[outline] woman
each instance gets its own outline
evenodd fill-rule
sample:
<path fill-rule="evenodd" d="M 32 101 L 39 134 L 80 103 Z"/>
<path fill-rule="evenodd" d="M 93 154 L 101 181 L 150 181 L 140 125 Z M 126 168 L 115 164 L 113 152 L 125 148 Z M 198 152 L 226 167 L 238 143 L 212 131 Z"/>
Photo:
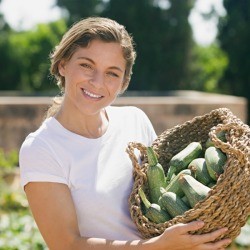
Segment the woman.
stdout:
<path fill-rule="evenodd" d="M 111 249 L 160 249 L 205 249 L 223 249 L 223 245 L 228 245 L 231 241 L 227 239 L 214 243 L 209 243 L 225 232 L 224 228 L 211 233 L 198 236 L 192 235 L 187 232 L 202 228 L 203 222 L 193 222 L 184 225 L 180 224 L 167 229 L 162 235 L 148 240 L 142 240 L 130 217 L 127 200 L 132 188 L 132 165 L 125 150 L 129 141 L 140 142 L 149 146 L 156 137 L 154 130 L 147 116 L 140 109 L 133 107 L 116 107 L 110 106 L 118 95 L 126 90 L 129 83 L 136 54 L 133 47 L 133 41 L 123 26 L 110 19 L 96 17 L 82 20 L 71 27 L 54 51 L 51 56 L 51 72 L 56 78 L 63 93 L 63 100 L 54 104 L 48 113 L 48 117 L 37 131 L 28 135 L 20 150 L 20 165 L 22 185 L 26 193 L 31 209 L 40 231 L 50 250 Z"/>

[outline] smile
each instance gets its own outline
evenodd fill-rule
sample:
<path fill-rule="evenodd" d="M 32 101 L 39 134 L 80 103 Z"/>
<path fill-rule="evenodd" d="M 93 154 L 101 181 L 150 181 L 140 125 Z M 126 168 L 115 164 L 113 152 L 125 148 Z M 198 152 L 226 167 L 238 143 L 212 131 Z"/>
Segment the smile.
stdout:
<path fill-rule="evenodd" d="M 84 89 L 82 89 L 83 93 L 88 96 L 92 98 L 99 99 L 103 97 L 103 96 L 92 93 Z"/>

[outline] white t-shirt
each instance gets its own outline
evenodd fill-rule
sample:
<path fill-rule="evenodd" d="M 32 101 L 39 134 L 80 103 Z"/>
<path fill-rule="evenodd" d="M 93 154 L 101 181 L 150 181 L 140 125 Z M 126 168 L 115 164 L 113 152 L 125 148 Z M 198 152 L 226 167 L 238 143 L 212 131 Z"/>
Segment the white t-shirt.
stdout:
<path fill-rule="evenodd" d="M 23 187 L 29 182 L 34 182 L 38 181 L 62 183 L 67 185 L 71 192 L 76 210 L 79 228 L 81 236 L 90 237 L 96 237 L 114 240 L 128 240 L 139 239 L 140 235 L 131 219 L 129 211 L 128 198 L 132 189 L 133 182 L 132 173 L 132 163 L 128 155 L 125 151 L 129 142 L 139 142 L 145 145 L 150 145 L 156 137 L 156 135 L 151 123 L 143 111 L 135 107 L 113 107 L 109 106 L 106 109 L 109 120 L 109 125 L 105 134 L 97 139 L 89 139 L 74 133 L 66 129 L 53 117 L 46 119 L 38 130 L 28 135 L 21 148 L 19 158 L 20 162 L 21 184 Z"/>

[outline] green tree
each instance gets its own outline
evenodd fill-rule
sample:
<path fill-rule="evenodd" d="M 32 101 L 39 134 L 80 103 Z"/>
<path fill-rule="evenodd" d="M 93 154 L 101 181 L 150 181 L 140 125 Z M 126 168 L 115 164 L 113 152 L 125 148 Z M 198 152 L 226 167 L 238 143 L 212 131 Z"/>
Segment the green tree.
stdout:
<path fill-rule="evenodd" d="M 72 1 L 64 0 L 57 0 L 56 2 L 58 6 L 62 8 L 67 10 L 69 15 L 69 21 L 68 19 L 69 24 L 71 24 L 76 21 L 77 21 L 82 18 L 90 16 L 99 15 L 103 8 L 104 4 L 105 3 L 101 0 L 70 0 Z"/>
<path fill-rule="evenodd" d="M 17 85 L 19 74 L 20 76 L 19 71 L 16 66 L 17 66 L 16 61 L 14 56 L 10 56 L 11 54 L 12 49 L 9 43 L 9 37 L 12 31 L 11 29 L 4 19 L 3 15 L 1 13 L 0 15 L 0 53 L 1 57 L 0 64 L 0 90 L 2 90 L 15 89 Z M 9 79 L 13 79 L 10 82 Z M 9 67 L 6 66 L 9 65 Z"/>
<path fill-rule="evenodd" d="M 224 73 L 227 67 L 228 63 L 228 59 L 224 51 L 221 50 L 217 43 L 214 43 L 206 47 L 195 44 L 192 51 L 192 57 L 190 69 L 190 80 L 188 80 L 187 88 L 200 91 L 211 92 L 221 92 L 218 84 Z"/>
<path fill-rule="evenodd" d="M 137 61 L 135 65 L 134 72 L 130 89 L 141 90 L 160 90 L 179 89 L 184 87 L 186 78 L 188 73 L 189 50 L 192 39 L 192 34 L 188 19 L 189 14 L 192 7 L 192 1 L 187 1 L 175 0 L 169 1 L 169 6 L 163 8 L 156 4 L 156 1 L 148 0 L 139 0 L 135 1 L 131 0 L 110 0 L 108 5 L 103 15 L 113 18 L 127 27 L 128 31 L 132 33 L 137 46 L 136 48 L 138 55 Z"/>
<path fill-rule="evenodd" d="M 224 6 L 227 12 L 226 16 L 220 19 L 219 28 L 219 35 L 218 37 L 222 48 L 227 54 L 229 59 L 229 63 L 224 75 L 220 83 L 221 88 L 226 92 L 239 96 L 243 96 L 247 98 L 249 102 L 248 109 L 250 113 L 250 79 L 249 75 L 250 63 L 249 54 L 250 56 L 250 48 L 249 44 L 250 38 L 250 30 L 249 26 L 250 20 L 250 1 L 246 0 L 232 1 L 234 0 L 224 0 Z M 250 115 L 248 115 L 248 124 L 250 121 Z"/>
<path fill-rule="evenodd" d="M 14 31 L 5 32 L 1 32 L 0 43 L 0 49 L 2 50 L 5 57 L 0 75 L 1 85 L 1 90 L 22 90 L 26 92 L 40 91 L 44 90 L 55 89 L 55 85 L 51 83 L 49 76 L 49 55 L 54 46 L 58 43 L 62 35 L 66 29 L 66 25 L 64 20 L 60 20 L 49 24 L 39 24 L 34 30 L 18 32 Z"/>
<path fill-rule="evenodd" d="M 185 87 L 187 77 L 189 73 L 190 51 L 190 45 L 192 41 L 192 33 L 188 18 L 191 9 L 193 5 L 193 0 L 181 1 L 183 0 L 157 0 L 116 0 L 102 1 L 98 0 L 92 1 L 88 0 L 71 2 L 66 0 L 57 0 L 58 5 L 68 10 L 71 23 L 77 19 L 89 16 L 97 15 L 112 18 L 125 25 L 128 31 L 132 34 L 137 45 L 136 48 L 138 56 L 134 69 L 134 73 L 132 79 L 129 90 L 159 90 L 180 89 Z M 166 6 L 161 6 L 163 2 Z"/>

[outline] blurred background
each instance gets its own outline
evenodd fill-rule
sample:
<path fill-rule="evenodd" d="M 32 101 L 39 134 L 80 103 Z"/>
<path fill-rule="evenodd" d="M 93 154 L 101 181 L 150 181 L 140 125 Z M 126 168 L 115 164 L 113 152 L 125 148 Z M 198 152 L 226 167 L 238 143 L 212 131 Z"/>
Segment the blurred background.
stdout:
<path fill-rule="evenodd" d="M 125 95 L 167 95 L 172 91 L 197 91 L 203 93 L 227 95 L 237 97 L 243 97 L 246 102 L 246 110 L 238 113 L 246 112 L 245 122 L 250 124 L 250 72 L 250 0 L 244 0 L 128 0 L 17 0 L 0 0 L 0 105 L 0 129 L 7 127 L 15 131 L 13 116 L 23 116 L 26 112 L 33 118 L 36 114 L 30 109 L 14 107 L 10 97 L 31 96 L 42 97 L 58 95 L 59 91 L 53 79 L 49 74 L 49 54 L 70 25 L 79 19 L 90 16 L 100 16 L 109 17 L 124 25 L 133 36 L 136 44 L 137 58 L 130 86 Z M 5 250 L 46 249 L 28 210 L 26 199 L 19 187 L 18 162 L 18 148 L 10 147 L 0 149 L 0 186 L 0 249 Z M 229 249 L 249 249 L 250 228 L 247 224 L 240 237 L 231 245 Z M 4 132 L 0 136 L 0 147 L 16 139 Z M 22 128 L 24 134 L 30 133 L 30 128 Z M 39 99 L 45 105 L 49 104 L 43 99 Z M 38 105 L 34 100 L 32 104 Z"/>
<path fill-rule="evenodd" d="M 88 16 L 103 16 L 112 18 L 125 25 L 128 31 L 133 34 L 138 54 L 131 83 L 129 87 L 129 91 L 146 91 L 193 90 L 234 95 L 250 98 L 250 79 L 249 75 L 250 63 L 250 48 L 249 44 L 250 36 L 249 20 L 250 10 L 250 0 L 241 0 L 237 1 L 229 0 L 135 0 L 49 0 L 38 1 L 33 0 L 0 0 L 0 53 L 1 57 L 0 64 L 0 91 L 20 91 L 24 94 L 41 95 L 53 94 L 59 91 L 49 75 L 49 63 L 48 56 L 51 50 L 58 42 L 68 27 L 75 21 Z"/>

